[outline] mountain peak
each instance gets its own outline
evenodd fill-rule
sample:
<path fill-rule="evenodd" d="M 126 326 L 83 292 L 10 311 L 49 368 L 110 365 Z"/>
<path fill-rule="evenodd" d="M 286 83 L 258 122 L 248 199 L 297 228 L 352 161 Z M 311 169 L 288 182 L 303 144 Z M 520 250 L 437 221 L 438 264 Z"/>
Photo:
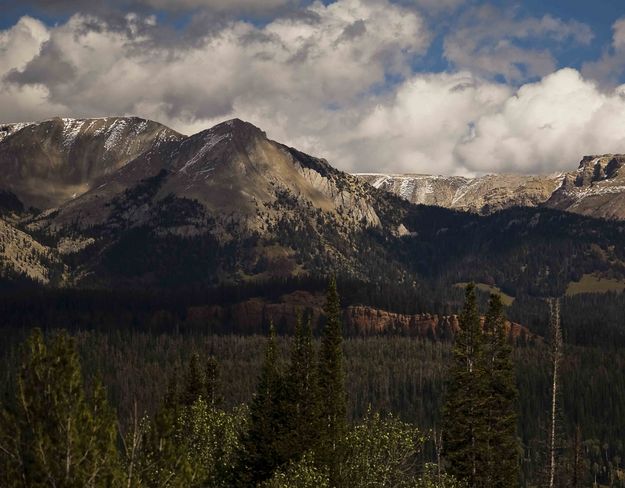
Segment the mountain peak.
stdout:
<path fill-rule="evenodd" d="M 208 134 L 212 136 L 220 136 L 229 134 L 233 141 L 245 141 L 257 138 L 266 138 L 266 133 L 256 126 L 250 123 L 237 118 L 234 118 L 220 123 L 206 130 L 199 133 L 204 135 Z"/>

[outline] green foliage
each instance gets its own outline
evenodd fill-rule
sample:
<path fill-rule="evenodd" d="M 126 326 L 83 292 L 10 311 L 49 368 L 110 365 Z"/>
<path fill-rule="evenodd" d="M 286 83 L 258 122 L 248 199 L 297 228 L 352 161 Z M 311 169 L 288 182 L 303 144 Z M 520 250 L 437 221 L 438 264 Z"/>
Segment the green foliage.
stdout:
<path fill-rule="evenodd" d="M 482 327 L 476 304 L 475 287 L 471 284 L 466 287 L 466 301 L 460 320 L 460 327 L 453 350 L 453 364 L 451 369 L 447 400 L 444 409 L 444 452 L 449 465 L 449 472 L 472 487 L 518 487 L 520 449 L 516 434 L 517 417 L 516 404 L 518 394 L 512 357 L 512 351 L 506 331 L 501 300 L 496 294 L 491 296 L 489 308 Z"/>
<path fill-rule="evenodd" d="M 340 488 L 375 487 L 413 487 L 416 481 L 418 467 L 417 456 L 426 439 L 414 425 L 401 421 L 390 415 L 383 417 L 378 413 L 370 413 L 362 422 L 349 430 L 341 441 L 341 447 L 337 467 L 335 486 Z"/>
<path fill-rule="evenodd" d="M 46 344 L 41 331 L 35 330 L 24 345 L 15 396 L 2 406 L 0 414 L 0 485 L 4 487 L 102 487 L 115 486 L 120 478 L 119 462 L 116 446 L 117 435 L 115 415 L 108 405 L 104 389 L 97 381 L 90 396 L 86 394 L 78 356 L 72 339 L 65 333 L 58 333 Z"/>
<path fill-rule="evenodd" d="M 145 419 L 139 429 L 141 438 L 138 453 L 134 453 L 138 438 L 134 432 L 130 435 L 132 448 L 127 450 L 128 479 L 133 479 L 133 486 L 144 487 L 195 487 L 210 486 L 215 488 L 229 486 L 229 478 L 234 468 L 238 453 L 241 448 L 240 440 L 246 425 L 247 413 L 245 407 L 228 412 L 216 408 L 214 400 L 206 401 L 203 396 L 210 389 L 215 396 L 214 382 L 208 382 L 200 367 L 199 355 L 193 354 L 185 371 L 182 391 L 177 393 L 175 380 L 170 383 L 170 387 L 162 406 L 152 421 Z M 217 367 L 211 359 L 209 371 L 216 375 Z M 135 475 L 131 476 L 130 465 Z"/>
<path fill-rule="evenodd" d="M 275 472 L 272 478 L 260 485 L 264 488 L 330 488 L 330 481 L 326 470 L 318 467 L 314 460 L 314 456 L 310 453 L 304 455 L 297 461 L 292 461 Z"/>
<path fill-rule="evenodd" d="M 452 476 L 444 472 L 442 472 L 440 466 L 433 463 L 426 463 L 423 468 L 423 472 L 419 477 L 417 482 L 414 488 L 466 488 L 465 484 L 457 480 Z"/>
<path fill-rule="evenodd" d="M 487 388 L 484 416 L 488 426 L 486 434 L 486 463 L 485 486 L 502 487 L 518 487 L 519 471 L 519 455 L 520 447 L 517 438 L 517 405 L 518 393 L 512 356 L 512 348 L 506 332 L 502 304 L 498 295 L 492 295 L 484 324 L 485 342 L 484 354 Z"/>
<path fill-rule="evenodd" d="M 198 399 L 206 394 L 206 382 L 205 373 L 202 369 L 200 363 L 199 355 L 195 352 L 191 357 L 183 379 L 183 384 L 180 401 L 181 404 L 187 406 L 193 405 Z"/>

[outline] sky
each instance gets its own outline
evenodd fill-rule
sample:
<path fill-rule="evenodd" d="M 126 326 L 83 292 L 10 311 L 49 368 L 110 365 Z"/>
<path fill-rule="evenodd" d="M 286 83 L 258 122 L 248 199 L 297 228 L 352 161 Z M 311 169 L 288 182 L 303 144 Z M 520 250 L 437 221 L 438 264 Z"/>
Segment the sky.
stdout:
<path fill-rule="evenodd" d="M 271 138 L 327 160 L 336 167 L 351 172 L 414 173 L 453 175 L 473 175 L 496 172 L 547 173 L 574 169 L 583 155 L 625 152 L 625 2 L 613 0 L 528 0 L 521 2 L 502 0 L 324 0 L 0 0 L 0 122 L 33 121 L 56 117 L 140 116 L 158 121 L 188 135 L 235 116 L 263 128 Z"/>

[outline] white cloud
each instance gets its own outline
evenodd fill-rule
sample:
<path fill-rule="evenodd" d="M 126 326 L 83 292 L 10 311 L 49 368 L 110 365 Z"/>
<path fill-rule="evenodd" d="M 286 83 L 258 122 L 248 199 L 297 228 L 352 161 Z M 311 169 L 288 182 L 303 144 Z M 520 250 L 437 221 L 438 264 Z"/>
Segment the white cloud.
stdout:
<path fill-rule="evenodd" d="M 457 152 L 459 158 L 470 171 L 501 171 L 540 172 L 571 169 L 572 165 L 584 155 L 625 151 L 625 100 L 621 94 L 625 88 L 607 94 L 600 91 L 594 83 L 583 78 L 578 71 L 571 69 L 562 69 L 546 77 L 539 82 L 522 86 L 516 93 L 502 104 L 495 113 L 485 115 L 476 121 L 474 138 L 458 145 Z"/>
<path fill-rule="evenodd" d="M 318 1 L 297 16 L 280 17 L 261 27 L 245 22 L 230 22 L 190 43 L 169 45 L 156 37 L 159 31 L 154 18 L 128 15 L 125 28 L 112 28 L 102 19 L 78 14 L 62 25 L 48 28 L 28 16 L 0 35 L 0 116 L 4 122 L 45 118 L 53 115 L 90 116 L 134 114 L 158 120 L 186 133 L 194 133 L 226 118 L 241 117 L 263 128 L 273 138 L 328 159 L 345 170 L 465 174 L 494 171 L 543 172 L 571 168 L 584 153 L 625 151 L 625 100 L 619 95 L 625 88 L 605 93 L 575 70 L 567 69 L 543 76 L 540 81 L 515 88 L 492 80 L 481 71 L 503 70 L 479 68 L 450 73 L 412 74 L 410 65 L 429 48 L 430 35 L 417 11 L 381 0 L 340 0 L 327 6 Z M 550 36 L 569 40 L 574 35 L 569 26 L 545 18 L 526 23 L 515 35 L 526 36 L 548 32 Z"/>
<path fill-rule="evenodd" d="M 189 46 L 169 47 L 151 43 L 151 39 L 109 29 L 103 20 L 75 15 L 65 24 L 53 30 L 40 55 L 18 73 L 13 73 L 9 80 L 23 84 L 43 84 L 49 89 L 51 100 L 70 106 L 77 112 L 90 111 L 133 112 L 136 105 L 159 105 L 170 120 L 216 117 L 228 113 L 238 100 L 253 97 L 272 97 L 282 104 L 326 105 L 348 103 L 377 84 L 383 84 L 387 75 L 405 73 L 408 58 L 424 51 L 428 43 L 428 34 L 420 18 L 415 14 L 385 2 L 368 2 L 360 0 L 342 0 L 327 6 L 318 2 L 312 5 L 305 16 L 275 20 L 261 29 L 243 22 L 235 22 Z M 50 71 L 61 62 L 68 66 L 64 77 L 50 76 Z M 136 16 L 128 20 L 137 23 Z"/>
<path fill-rule="evenodd" d="M 614 22 L 613 27 L 613 48 L 618 51 L 625 48 L 625 18 L 621 18 Z"/>
<path fill-rule="evenodd" d="M 199 8 L 206 8 L 218 11 L 248 11 L 257 12 L 270 10 L 287 5 L 297 3 L 292 0 L 137 0 L 137 3 L 144 4 L 157 9 L 170 10 L 183 10 Z"/>
<path fill-rule="evenodd" d="M 37 20 L 28 16 L 24 16 L 14 26 L 7 30 L 0 32 L 0 76 L 12 68 L 21 69 L 38 53 L 43 42 L 49 38 L 48 31 L 44 24 Z"/>

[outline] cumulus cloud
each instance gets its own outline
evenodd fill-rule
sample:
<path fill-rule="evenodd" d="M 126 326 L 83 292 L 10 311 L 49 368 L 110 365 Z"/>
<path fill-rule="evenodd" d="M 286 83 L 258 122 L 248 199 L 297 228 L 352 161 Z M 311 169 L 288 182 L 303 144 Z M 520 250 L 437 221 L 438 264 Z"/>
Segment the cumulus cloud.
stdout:
<path fill-rule="evenodd" d="M 153 18 L 142 19 L 133 14 L 126 17 L 131 29 L 113 30 L 100 18 L 75 15 L 65 24 L 52 29 L 36 55 L 22 67 L 13 69 L 4 82 L 15 87 L 43 86 L 49 91 L 49 101 L 72 108 L 73 113 L 131 113 L 150 107 L 150 114 L 178 126 L 198 120 L 204 121 L 231 114 L 235 107 L 246 104 L 262 106 L 266 100 L 276 110 L 298 111 L 299 115 L 352 103 L 374 87 L 383 85 L 388 77 L 407 75 L 409 60 L 427 49 L 429 36 L 421 18 L 415 13 L 386 2 L 369 2 L 362 0 L 342 0 L 326 6 L 317 1 L 300 16 L 278 18 L 262 28 L 243 22 L 232 22 L 219 31 L 207 34 L 191 45 L 171 47 L 155 41 L 140 22 L 153 22 Z"/>
<path fill-rule="evenodd" d="M 38 55 L 42 45 L 49 39 L 49 32 L 45 25 L 36 19 L 26 16 L 19 20 L 16 25 L 0 33 L 0 80 L 11 70 L 23 69 L 31 59 Z M 49 102 L 47 89 L 39 86 L 13 86 L 0 82 L 0 104 L 2 116 L 5 120 L 14 120 L 19 121 L 35 119 L 52 115 L 57 110 L 61 110 L 65 108 Z"/>
<path fill-rule="evenodd" d="M 393 99 L 372 109 L 353 132 L 356 136 L 352 143 L 342 147 L 344 160 L 349 160 L 351 166 L 369 171 L 388 171 L 469 175 L 493 172 L 526 173 L 547 173 L 574 168 L 583 155 L 625 151 L 625 85 L 608 93 L 602 92 L 594 82 L 583 78 L 577 70 L 563 69 L 545 77 L 538 82 L 526 84 L 517 89 L 475 77 L 467 73 L 428 75 L 418 75 L 404 84 Z"/>
<path fill-rule="evenodd" d="M 532 173 L 571 168 L 584 153 L 625 152 L 625 86 L 606 92 L 576 70 L 566 69 L 547 74 L 528 61 L 539 81 L 516 86 L 494 81 L 492 74 L 509 70 L 507 63 L 493 68 L 475 62 L 465 69 L 444 73 L 414 73 L 410 67 L 428 50 L 431 35 L 417 9 L 381 0 L 340 0 L 331 4 L 315 3 L 293 15 L 282 15 L 263 25 L 231 20 L 201 34 L 191 43 L 166 43 L 155 17 L 129 13 L 116 26 L 100 17 L 76 14 L 64 23 L 50 28 L 27 16 L 10 29 L 0 32 L 0 116 L 4 122 L 46 118 L 53 115 L 76 116 L 135 115 L 153 118 L 189 135 L 230 117 L 241 117 L 265 129 L 271 137 L 327 159 L 344 170 L 455 174 L 470 174 L 499 171 Z M 584 34 L 574 33 L 573 25 L 546 18 L 529 20 L 516 29 L 515 39 L 539 35 L 585 42 Z M 621 44 L 615 28 L 614 49 Z"/>
<path fill-rule="evenodd" d="M 504 11 L 490 5 L 467 10 L 444 41 L 444 56 L 459 69 L 466 69 L 485 77 L 503 77 L 506 81 L 514 83 L 522 82 L 532 78 L 543 76 L 554 71 L 556 67 L 556 61 L 551 50 L 544 46 L 550 43 L 557 44 L 568 42 L 587 44 L 592 40 L 593 34 L 588 26 L 577 21 L 564 21 L 548 15 L 541 17 L 519 17 L 517 10 Z"/>
<path fill-rule="evenodd" d="M 496 112 L 485 115 L 476 121 L 474 132 L 470 138 L 458 145 L 457 154 L 469 170 L 478 171 L 506 171 L 539 172 L 571 169 L 571 164 L 585 154 L 599 154 L 625 151 L 625 86 L 609 93 L 602 93 L 594 82 L 584 79 L 577 70 L 562 69 L 535 83 L 524 85 L 501 105 Z"/>

